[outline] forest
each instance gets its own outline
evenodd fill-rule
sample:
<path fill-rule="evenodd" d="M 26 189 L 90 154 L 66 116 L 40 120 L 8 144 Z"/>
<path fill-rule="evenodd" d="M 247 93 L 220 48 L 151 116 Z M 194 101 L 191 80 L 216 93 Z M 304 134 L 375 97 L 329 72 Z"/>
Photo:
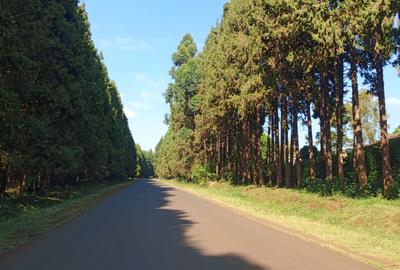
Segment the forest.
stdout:
<path fill-rule="evenodd" d="M 165 178 L 179 178 L 199 183 L 209 180 L 227 180 L 234 184 L 266 185 L 276 187 L 301 188 L 324 195 L 340 192 L 353 197 L 382 195 L 386 198 L 398 198 L 400 187 L 400 139 L 398 135 L 388 133 L 384 77 L 384 67 L 389 66 L 399 69 L 400 51 L 399 18 L 400 2 L 395 0 L 364 1 L 346 0 L 312 1 L 272 0 L 230 0 L 224 7 L 222 19 L 210 31 L 204 49 L 199 53 L 191 34 L 186 34 L 172 57 L 173 66 L 169 73 L 173 81 L 165 92 L 165 98 L 170 107 L 170 111 L 165 120 L 169 127 L 168 131 L 156 147 L 155 156 L 156 175 Z M 368 121 L 363 123 L 362 101 L 368 94 L 375 103 L 379 138 L 373 143 L 367 141 Z M 300 149 L 300 127 L 306 127 L 306 145 Z M 345 105 L 345 97 L 352 101 Z M 367 90 L 360 93 L 361 86 Z"/>
<path fill-rule="evenodd" d="M 3 197 L 8 189 L 15 189 L 18 195 L 40 193 L 46 188 L 75 185 L 82 182 L 140 176 L 136 167 L 141 159 L 137 155 L 134 143 L 115 82 L 110 79 L 101 54 L 95 47 L 91 36 L 90 27 L 84 4 L 79 4 L 77 0 L 59 1 L 30 0 L 0 1 L 0 95 L 1 99 L 0 118 L 0 197 Z"/>

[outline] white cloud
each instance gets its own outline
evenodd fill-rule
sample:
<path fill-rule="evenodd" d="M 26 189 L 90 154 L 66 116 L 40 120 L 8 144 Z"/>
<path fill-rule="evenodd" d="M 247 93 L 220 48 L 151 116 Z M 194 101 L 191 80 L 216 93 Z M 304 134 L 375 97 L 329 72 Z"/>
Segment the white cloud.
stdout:
<path fill-rule="evenodd" d="M 386 103 L 389 105 L 399 105 L 400 107 L 400 99 L 395 97 L 390 97 L 386 99 Z"/>
<path fill-rule="evenodd" d="M 130 106 L 135 109 L 153 110 L 151 109 L 155 108 L 150 104 L 150 102 L 146 100 L 147 101 L 135 102 L 130 103 Z"/>
<path fill-rule="evenodd" d="M 128 119 L 131 118 L 136 118 L 138 116 L 136 112 L 128 108 L 124 108 L 124 112 L 126 116 Z"/>
<path fill-rule="evenodd" d="M 125 103 L 126 109 L 125 109 L 128 118 L 140 118 L 144 114 L 149 111 L 153 111 L 160 106 L 165 104 L 164 102 L 162 94 L 165 90 L 168 84 L 168 80 L 163 77 L 155 77 L 145 73 L 137 73 L 133 75 L 133 81 L 132 83 L 133 87 L 132 91 L 135 93 L 133 101 Z M 128 114 L 131 116 L 129 117 Z"/>
<path fill-rule="evenodd" d="M 140 91 L 140 95 L 143 99 L 147 99 L 146 100 L 152 97 L 153 94 L 151 92 L 147 91 L 142 91 L 141 93 Z"/>
<path fill-rule="evenodd" d="M 149 51 L 153 50 L 156 46 L 157 42 L 152 42 L 148 40 L 141 38 L 126 37 L 120 36 L 116 36 L 118 37 L 110 38 L 101 38 L 97 40 L 97 42 L 98 46 L 102 49 L 113 47 L 117 48 L 122 51 L 136 52 Z"/>
<path fill-rule="evenodd" d="M 155 107 L 151 104 L 151 100 L 142 100 L 138 102 L 132 102 L 127 104 L 127 105 L 124 109 L 125 114 L 127 117 L 128 118 L 136 118 L 140 117 L 140 112 L 153 110 L 154 108 Z"/>
<path fill-rule="evenodd" d="M 129 37 L 116 37 L 114 40 L 115 44 L 119 47 L 120 50 L 137 52 L 135 51 L 146 51 L 151 50 L 155 47 L 148 41 L 143 39 L 137 39 Z"/>
<path fill-rule="evenodd" d="M 136 73 L 134 77 L 136 83 L 150 90 L 152 90 L 152 92 L 159 92 L 159 91 L 163 92 L 166 88 L 168 84 L 168 81 L 163 78 L 155 78 L 145 73 Z"/>
<path fill-rule="evenodd" d="M 111 39 L 104 38 L 100 38 L 102 39 L 99 39 L 98 43 L 100 47 L 104 49 L 105 48 L 107 48 L 111 46 L 113 42 L 112 41 Z"/>

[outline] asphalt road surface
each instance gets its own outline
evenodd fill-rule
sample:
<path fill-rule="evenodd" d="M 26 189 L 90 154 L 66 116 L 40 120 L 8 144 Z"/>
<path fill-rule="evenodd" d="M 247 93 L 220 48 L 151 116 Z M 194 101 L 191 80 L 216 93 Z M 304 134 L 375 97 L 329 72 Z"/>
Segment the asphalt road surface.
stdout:
<path fill-rule="evenodd" d="M 0 257 L 0 270 L 28 269 L 33 270 L 70 270 L 89 269 L 98 270 L 106 269 L 115 270 L 192 270 L 262 270 L 369 270 L 373 268 L 353 260 L 348 257 L 268 227 L 209 201 L 152 180 L 143 180 L 110 197 L 91 210 L 17 250 Z"/>

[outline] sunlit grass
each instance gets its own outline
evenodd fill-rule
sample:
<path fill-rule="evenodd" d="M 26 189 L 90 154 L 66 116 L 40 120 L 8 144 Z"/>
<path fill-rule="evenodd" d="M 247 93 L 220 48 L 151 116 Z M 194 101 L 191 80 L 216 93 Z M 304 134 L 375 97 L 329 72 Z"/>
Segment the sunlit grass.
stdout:
<path fill-rule="evenodd" d="M 269 220 L 284 226 L 278 229 L 286 230 L 301 237 L 311 240 L 338 250 L 358 259 L 371 263 L 383 269 L 400 269 L 400 200 L 388 201 L 380 197 L 376 198 L 354 199 L 344 197 L 340 195 L 335 195 L 331 197 L 322 197 L 318 195 L 295 190 L 282 189 L 248 186 L 233 186 L 225 182 L 212 182 L 207 187 L 176 181 L 162 181 L 190 190 L 200 195 L 223 203 L 234 208 L 253 215 L 259 218 Z"/>
<path fill-rule="evenodd" d="M 94 205 L 102 198 L 132 183 L 132 180 L 119 181 L 81 183 L 79 186 L 52 190 L 42 195 L 34 195 L 18 197 L 9 189 L 10 197 L 0 200 L 0 253 L 14 248 L 22 244 L 27 242 L 37 235 L 44 233 L 52 228 L 65 222 L 78 215 Z"/>

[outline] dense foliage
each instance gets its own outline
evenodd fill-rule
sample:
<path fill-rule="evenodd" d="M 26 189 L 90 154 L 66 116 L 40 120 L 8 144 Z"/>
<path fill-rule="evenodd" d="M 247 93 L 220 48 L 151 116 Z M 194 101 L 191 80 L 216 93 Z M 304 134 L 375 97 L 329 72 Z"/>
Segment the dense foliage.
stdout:
<path fill-rule="evenodd" d="M 169 131 L 156 149 L 156 166 L 158 174 L 163 177 L 181 177 L 194 180 L 193 175 L 213 175 L 239 183 L 267 184 L 282 187 L 303 187 L 305 177 L 303 168 L 307 165 L 307 183 L 315 181 L 327 187 L 327 193 L 331 193 L 335 180 L 339 190 L 344 191 L 355 179 L 359 193 L 366 193 L 371 181 L 376 178 L 385 197 L 396 196 L 395 186 L 396 170 L 392 171 L 387 126 L 383 68 L 399 54 L 399 35 L 398 22 L 399 2 L 392 0 L 366 1 L 342 0 L 316 1 L 232 0 L 225 5 L 222 21 L 211 30 L 203 51 L 197 56 L 190 36 L 186 35 L 173 57 L 174 65 L 171 75 L 175 81 L 166 91 L 166 98 L 171 107 Z M 359 89 L 360 77 L 373 96 L 377 96 L 378 113 L 380 138 L 379 157 L 374 157 L 379 170 L 375 176 L 368 174 L 364 137 L 375 142 L 374 134 L 363 134 Z M 350 162 L 346 157 L 346 114 L 343 97 L 351 90 L 351 113 L 354 157 Z M 308 160 L 301 160 L 299 145 L 299 127 L 301 123 L 307 126 Z M 319 149 L 315 148 L 315 131 L 312 124 L 317 118 L 321 128 L 317 133 Z"/>
<path fill-rule="evenodd" d="M 135 177 L 136 159 L 135 144 L 131 135 L 115 83 L 110 80 L 101 56 L 96 49 L 91 38 L 90 27 L 84 5 L 75 0 L 59 1 L 36 0 L 28 1 L 17 0 L 0 2 L 0 92 L 1 99 L 0 116 L 0 196 L 4 196 L 7 184 L 11 187 L 17 186 L 19 194 L 26 191 L 36 192 L 47 186 L 74 184 L 82 180 L 115 177 Z"/>
<path fill-rule="evenodd" d="M 190 35 L 185 35 L 180 44 L 177 51 L 173 56 L 174 65 L 170 72 L 170 74 L 174 82 L 169 85 L 165 95 L 165 99 L 170 105 L 171 113 L 166 119 L 169 124 L 169 128 L 167 134 L 161 140 L 157 146 L 155 155 L 156 161 L 156 174 L 162 177 L 177 178 L 190 176 L 191 168 L 195 160 L 194 141 L 195 117 L 197 110 L 197 92 L 200 81 L 200 66 L 198 58 L 196 56 L 197 48 L 193 39 Z"/>
<path fill-rule="evenodd" d="M 155 176 L 154 161 L 154 154 L 152 150 L 147 151 L 143 151 L 140 146 L 140 145 L 136 144 L 137 163 L 136 172 L 136 177 L 139 178 L 150 178 Z"/>

